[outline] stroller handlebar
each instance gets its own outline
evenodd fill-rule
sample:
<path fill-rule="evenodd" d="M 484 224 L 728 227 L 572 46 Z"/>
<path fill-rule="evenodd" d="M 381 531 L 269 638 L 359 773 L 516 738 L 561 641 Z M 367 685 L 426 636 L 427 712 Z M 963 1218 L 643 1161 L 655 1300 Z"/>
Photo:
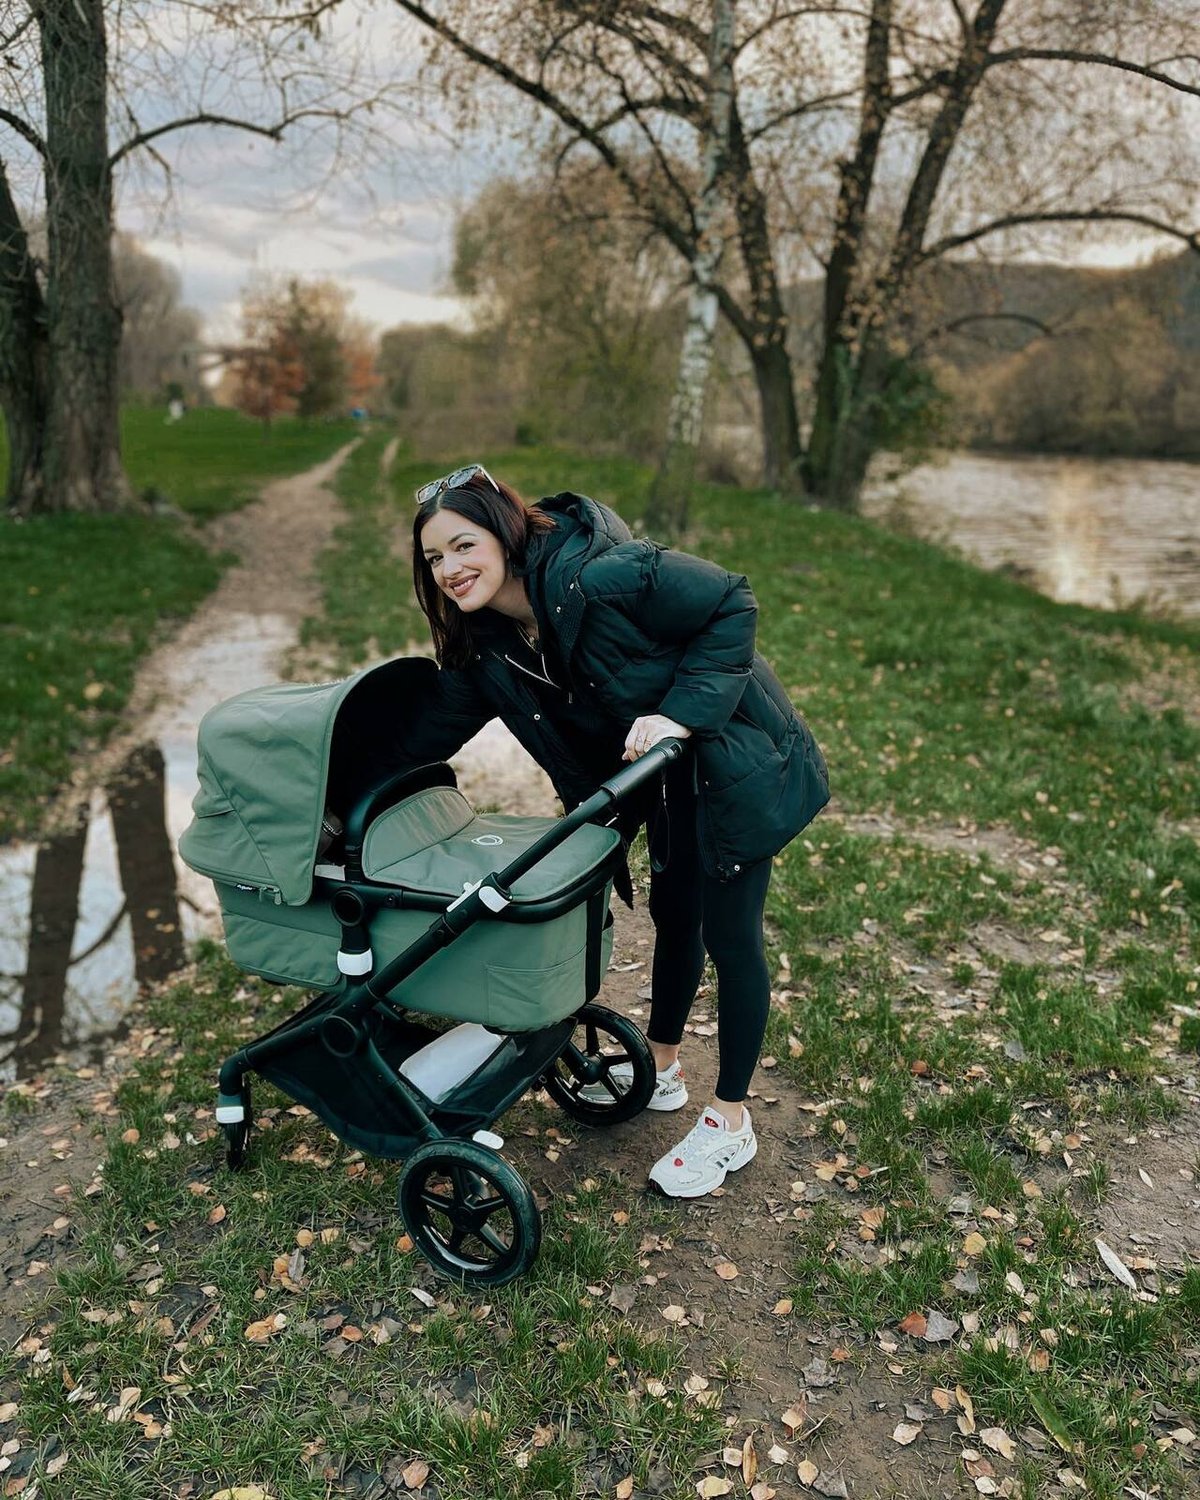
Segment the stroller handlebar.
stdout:
<path fill-rule="evenodd" d="M 621 769 L 602 783 L 599 791 L 608 793 L 612 800 L 617 801 L 663 770 L 669 764 L 680 758 L 684 752 L 684 742 L 675 738 L 661 740 L 635 761 Z"/>

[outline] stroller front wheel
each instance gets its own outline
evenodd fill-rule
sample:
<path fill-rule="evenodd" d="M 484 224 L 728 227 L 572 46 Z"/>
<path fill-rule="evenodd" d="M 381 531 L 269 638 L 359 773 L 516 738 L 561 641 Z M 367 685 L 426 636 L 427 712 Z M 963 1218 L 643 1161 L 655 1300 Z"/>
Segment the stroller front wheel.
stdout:
<path fill-rule="evenodd" d="M 632 1020 L 604 1006 L 589 1002 L 577 1013 L 575 1030 L 541 1080 L 549 1096 L 572 1118 L 587 1125 L 610 1125 L 628 1121 L 647 1107 L 655 1087 L 654 1059 L 643 1032 Z"/>
<path fill-rule="evenodd" d="M 399 1213 L 417 1249 L 443 1274 L 461 1282 L 483 1286 L 501 1286 L 526 1272 L 536 1259 L 541 1240 L 541 1221 L 533 1194 L 523 1177 L 500 1154 L 472 1140 L 447 1139 L 423 1143 L 404 1163 L 398 1186 Z"/>

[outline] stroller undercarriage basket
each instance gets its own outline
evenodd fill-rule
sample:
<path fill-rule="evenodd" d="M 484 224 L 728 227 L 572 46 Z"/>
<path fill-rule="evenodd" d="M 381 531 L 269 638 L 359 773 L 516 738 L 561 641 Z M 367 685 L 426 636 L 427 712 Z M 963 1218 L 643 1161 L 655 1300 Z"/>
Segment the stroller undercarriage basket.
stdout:
<path fill-rule="evenodd" d="M 365 774 L 364 729 L 391 713 L 418 713 L 434 664 L 417 659 L 392 662 L 320 688 L 274 687 L 243 695 L 213 710 L 202 723 L 196 817 L 179 844 L 187 863 L 215 879 L 231 957 L 252 974 L 321 991 L 309 1005 L 229 1058 L 220 1071 L 217 1117 L 226 1133 L 230 1165 L 242 1165 L 252 1116 L 248 1076 L 254 1070 L 319 1115 L 339 1137 L 376 1156 L 405 1159 L 399 1183 L 400 1211 L 417 1246 L 443 1273 L 497 1285 L 525 1271 L 536 1255 L 541 1226 L 529 1187 L 502 1155 L 491 1124 L 531 1086 L 541 1083 L 576 1120 L 612 1124 L 643 1109 L 654 1087 L 653 1065 L 645 1038 L 632 1022 L 593 1003 L 611 950 L 610 881 L 622 857 L 621 838 L 606 823 L 619 801 L 682 752 L 678 742 L 666 742 L 603 784 L 594 796 L 562 820 L 474 814 L 441 764 L 386 778 Z M 350 789 L 342 868 L 318 865 L 321 816 L 332 788 Z M 422 1017 L 461 1022 L 451 1035 Z"/>

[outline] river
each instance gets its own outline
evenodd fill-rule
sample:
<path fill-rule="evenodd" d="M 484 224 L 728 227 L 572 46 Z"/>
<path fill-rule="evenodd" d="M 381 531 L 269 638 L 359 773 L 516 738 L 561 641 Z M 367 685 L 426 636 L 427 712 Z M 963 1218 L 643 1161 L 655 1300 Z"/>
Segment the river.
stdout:
<path fill-rule="evenodd" d="M 1010 570 L 1052 598 L 1110 609 L 1139 605 L 1151 612 L 1194 618 L 1200 616 L 1200 465 L 1162 461 L 1034 456 L 996 456 L 956 452 L 893 478 L 894 463 L 882 459 L 872 470 L 863 501 L 863 514 L 952 548 L 986 568 Z"/>

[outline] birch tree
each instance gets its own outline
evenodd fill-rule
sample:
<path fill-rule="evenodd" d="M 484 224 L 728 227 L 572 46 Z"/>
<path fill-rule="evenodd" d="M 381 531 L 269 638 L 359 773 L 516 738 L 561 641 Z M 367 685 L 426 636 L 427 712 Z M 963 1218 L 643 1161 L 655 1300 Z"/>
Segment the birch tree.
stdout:
<path fill-rule="evenodd" d="M 655 533 L 678 536 L 686 525 L 690 492 L 694 481 L 719 312 L 717 277 L 726 246 L 725 192 L 733 98 L 733 60 L 735 40 L 735 0 L 712 0 L 711 28 L 708 41 L 707 120 L 703 136 L 702 178 L 695 214 L 695 250 L 677 380 L 669 414 L 665 450 L 653 485 L 646 515 L 646 526 Z"/>

